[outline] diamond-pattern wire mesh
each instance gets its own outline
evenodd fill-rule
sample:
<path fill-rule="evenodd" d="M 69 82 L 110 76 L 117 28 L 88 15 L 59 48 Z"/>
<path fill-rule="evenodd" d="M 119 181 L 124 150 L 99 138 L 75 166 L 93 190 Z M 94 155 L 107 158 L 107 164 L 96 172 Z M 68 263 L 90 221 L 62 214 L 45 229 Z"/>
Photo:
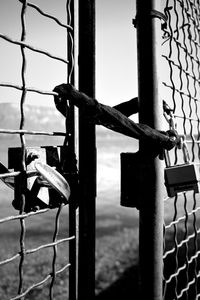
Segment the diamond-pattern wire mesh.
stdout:
<path fill-rule="evenodd" d="M 66 81 L 72 82 L 74 64 L 73 49 L 73 29 L 71 25 L 73 14 L 71 10 L 73 6 L 73 1 L 69 0 L 66 3 L 66 15 L 67 25 L 63 24 L 57 17 L 45 12 L 39 7 L 27 1 L 20 1 L 21 9 L 19 16 L 21 20 L 21 40 L 14 40 L 13 38 L 1 33 L 0 38 L 12 44 L 19 46 L 21 51 L 21 78 L 22 86 L 9 82 L 1 82 L 0 85 L 3 88 L 16 89 L 21 91 L 20 110 L 20 125 L 19 129 L 0 129 L 0 133 L 15 134 L 19 135 L 23 154 L 21 163 L 22 167 L 21 172 L 16 172 L 1 174 L 1 178 L 21 176 L 25 185 L 26 177 L 26 164 L 25 160 L 26 146 L 25 134 L 32 135 L 65 136 L 65 132 L 45 132 L 30 130 L 26 130 L 26 118 L 24 108 L 26 101 L 26 97 L 28 92 L 38 93 L 42 95 L 56 95 L 56 93 L 49 91 L 44 91 L 37 88 L 27 87 L 26 78 L 27 62 L 26 49 L 32 51 L 68 65 L 68 71 L 66 74 Z M 27 229 L 25 219 L 33 218 L 41 214 L 47 213 L 50 209 L 42 209 L 30 212 L 24 212 L 24 198 L 22 193 L 23 204 L 18 215 L 14 215 L 3 218 L 0 221 L 1 225 L 10 222 L 20 222 L 20 231 L 17 230 L 16 235 L 19 234 L 19 252 L 10 256 L 5 253 L 5 257 L 1 257 L 0 266 L 2 268 L 6 265 L 15 262 L 18 269 L 18 276 L 12 283 L 12 278 L 9 282 L 5 282 L 1 276 L 2 285 L 6 284 L 6 289 L 2 287 L 5 293 L 1 295 L 2 299 L 22 299 L 31 293 L 34 297 L 34 290 L 39 287 L 40 289 L 49 283 L 49 292 L 47 292 L 49 299 L 54 299 L 54 288 L 57 275 L 63 273 L 66 269 L 70 268 L 70 263 L 68 259 L 63 260 L 61 264 L 57 265 L 58 257 L 58 248 L 62 243 L 65 247 L 67 254 L 69 246 L 65 245 L 75 238 L 75 236 L 69 236 L 67 229 L 64 238 L 58 237 L 59 233 L 59 225 L 61 216 L 61 212 L 63 205 L 59 205 L 54 215 L 51 214 L 52 222 L 54 226 L 52 229 L 52 242 L 48 242 L 28 250 L 26 245 L 27 239 L 26 233 Z M 40 49 L 26 43 L 26 34 L 27 30 L 26 23 L 27 9 L 32 9 L 36 11 L 44 17 L 57 23 L 57 27 L 65 27 L 69 46 L 68 60 L 64 58 L 54 55 L 43 49 Z M 52 260 L 49 272 L 42 278 L 42 274 L 38 273 L 38 277 L 37 281 L 27 285 L 29 276 L 26 272 L 26 270 L 30 273 L 31 266 L 27 267 L 27 256 L 42 252 L 45 249 L 54 249 L 50 259 Z M 13 291 L 12 295 L 7 294 L 6 291 Z M 48 257 L 50 252 L 45 255 Z M 42 260 L 40 263 L 42 269 Z M 41 257 L 44 257 L 44 253 Z"/>
<path fill-rule="evenodd" d="M 198 181 L 199 179 L 199 169 L 200 149 L 199 145 L 200 129 L 200 22 L 200 2 L 197 0 L 167 0 L 165 3 L 165 12 L 167 19 L 167 26 L 164 30 L 162 49 L 162 61 L 163 65 L 162 80 L 163 98 L 173 110 L 176 126 L 178 133 L 185 136 L 191 162 L 195 163 L 198 169 Z M 163 270 L 163 299 L 167 300 L 174 299 L 199 299 L 200 295 L 200 194 L 192 191 L 178 193 L 177 196 L 170 198 L 166 196 L 165 201 L 164 239 Z M 175 149 L 169 152 L 172 165 L 181 164 L 184 162 L 184 156 L 180 149 Z"/>

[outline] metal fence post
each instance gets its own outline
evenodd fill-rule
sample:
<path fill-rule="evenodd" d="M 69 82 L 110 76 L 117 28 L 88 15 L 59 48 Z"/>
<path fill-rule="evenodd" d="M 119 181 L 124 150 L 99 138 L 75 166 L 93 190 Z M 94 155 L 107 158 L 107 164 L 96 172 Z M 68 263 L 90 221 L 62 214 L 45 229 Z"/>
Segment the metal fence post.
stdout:
<path fill-rule="evenodd" d="M 162 266 L 163 244 L 163 212 L 162 183 L 163 179 L 162 163 L 159 158 L 153 159 L 148 151 L 148 145 L 141 141 L 140 144 L 140 150 L 144 158 L 145 172 L 143 180 L 144 186 L 141 191 L 140 227 L 139 225 L 140 234 L 139 238 L 140 276 L 140 299 L 158 300 L 162 300 Z M 159 95 L 159 59 L 160 55 L 159 51 L 161 46 L 161 21 L 158 13 L 160 10 L 160 0 L 137 0 L 137 15 L 136 19 L 137 29 L 138 68 L 139 104 L 139 121 L 157 129 L 161 129 L 162 117 L 162 100 Z"/>
<path fill-rule="evenodd" d="M 79 252 L 78 275 L 78 300 L 89 300 L 94 298 L 95 292 L 95 212 L 96 182 L 96 157 L 95 134 L 95 126 L 88 123 L 84 116 L 80 110 L 79 127 L 79 163 L 80 185 L 80 190 L 79 221 Z M 95 97 L 95 0 L 79 0 L 79 89 L 90 96 Z"/>
<path fill-rule="evenodd" d="M 70 201 L 69 204 L 69 235 L 76 237 L 69 245 L 69 260 L 71 265 L 69 269 L 69 300 L 77 300 L 77 251 L 76 247 L 77 241 L 76 228 L 77 224 L 76 223 L 76 208 L 74 202 Z M 76 86 L 75 77 L 77 70 L 75 62 L 76 57 L 75 56 L 75 50 L 77 39 L 76 32 L 77 20 L 75 20 L 75 0 L 66 3 L 67 19 L 67 23 L 73 28 L 73 32 L 68 32 L 67 37 L 67 58 L 69 62 L 68 66 L 67 75 L 67 83 L 70 83 Z M 68 129 L 71 135 L 70 139 L 68 141 L 68 145 L 72 152 L 76 152 L 75 146 L 76 140 L 75 131 L 75 109 L 71 104 L 70 109 L 69 120 L 66 119 L 66 131 Z M 67 128 L 68 126 L 71 128 Z"/>

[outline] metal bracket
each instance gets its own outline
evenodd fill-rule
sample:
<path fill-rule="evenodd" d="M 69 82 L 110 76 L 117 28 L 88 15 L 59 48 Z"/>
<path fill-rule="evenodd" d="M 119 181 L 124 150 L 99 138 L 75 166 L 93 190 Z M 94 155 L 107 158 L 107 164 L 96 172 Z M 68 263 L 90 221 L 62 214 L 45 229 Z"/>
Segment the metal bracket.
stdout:
<path fill-rule="evenodd" d="M 150 17 L 158 18 L 163 21 L 163 22 L 162 26 L 161 24 L 162 30 L 166 29 L 167 25 L 167 18 L 165 14 L 159 11 L 155 10 L 151 10 L 150 13 Z M 137 27 L 137 23 L 138 15 L 136 15 L 135 19 L 132 20 L 132 23 L 136 29 Z"/>
<path fill-rule="evenodd" d="M 141 156 L 139 152 L 139 151 L 135 153 L 121 153 L 120 157 L 121 159 L 121 206 L 126 207 L 136 208 L 139 209 L 140 205 L 140 189 L 141 191 L 142 182 L 141 182 L 143 178 L 141 171 L 142 172 Z"/>

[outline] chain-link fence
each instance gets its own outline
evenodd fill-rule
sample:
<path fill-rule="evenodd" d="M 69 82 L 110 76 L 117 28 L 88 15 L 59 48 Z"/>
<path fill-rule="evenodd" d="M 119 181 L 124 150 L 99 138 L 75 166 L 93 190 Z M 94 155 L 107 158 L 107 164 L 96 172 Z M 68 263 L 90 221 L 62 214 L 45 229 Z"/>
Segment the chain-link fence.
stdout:
<path fill-rule="evenodd" d="M 26 103 L 30 94 L 36 94 L 39 98 L 38 102 L 51 101 L 57 93 L 37 87 L 29 87 L 27 82 L 31 81 L 30 70 L 30 55 L 36 55 L 35 65 L 37 65 L 38 77 L 43 72 L 42 65 L 42 57 L 48 57 L 47 65 L 53 61 L 57 61 L 64 66 L 65 73 L 63 77 L 65 82 L 74 83 L 74 1 L 54 2 L 54 8 L 62 6 L 61 10 L 65 12 L 65 22 L 60 20 L 57 14 L 46 12 L 45 8 L 24 0 L 10 3 L 5 1 L 1 2 L 0 6 L 10 8 L 10 18 L 12 17 L 12 12 L 15 12 L 16 32 L 18 24 L 22 31 L 16 33 L 22 36 L 18 39 L 6 34 L 9 26 L 0 34 L 1 42 L 8 43 L 16 48 L 16 60 L 19 59 L 18 65 L 22 64 L 18 82 L 0 82 L 1 94 L 5 90 L 15 90 L 19 92 L 16 96 L 20 116 L 16 116 L 18 111 L 14 109 L 15 117 L 19 119 L 19 128 L 9 128 L 10 114 L 12 114 L 11 105 L 4 118 L 5 128 L 0 128 L 1 138 L 1 156 L 9 150 L 5 147 L 10 146 L 8 159 L 9 169 L 5 165 L 5 161 L 1 162 L 0 178 L 7 186 L 7 190 L 1 190 L 1 204 L 9 200 L 4 198 L 10 193 L 10 189 L 14 190 L 11 194 L 14 200 L 7 211 L 8 216 L 2 216 L 0 223 L 2 230 L 1 240 L 4 244 L 1 248 L 1 266 L 0 299 L 22 299 L 26 296 L 32 299 L 53 299 L 55 294 L 57 299 L 70 296 L 70 300 L 76 298 L 76 253 L 75 236 L 76 232 L 75 215 L 75 207 L 65 207 L 66 202 L 55 189 L 45 187 L 45 183 L 37 182 L 39 172 L 31 165 L 35 160 L 50 165 L 54 168 L 49 170 L 55 175 L 55 168 L 61 172 L 67 179 L 77 171 L 70 166 L 74 157 L 74 119 L 72 110 L 70 122 L 68 117 L 66 127 L 68 135 L 64 129 L 59 132 L 45 130 L 27 129 L 27 119 L 34 116 L 28 115 Z M 48 41 L 47 36 L 42 36 L 42 26 L 46 26 L 46 22 L 54 27 L 55 32 L 62 32 L 62 38 L 65 51 L 65 58 L 54 53 L 55 42 L 53 36 L 51 49 L 40 48 L 34 45 L 34 38 L 40 37 L 39 41 Z M 53 137 L 65 137 L 64 145 L 60 147 L 53 146 Z M 31 38 L 29 34 L 35 25 L 38 34 Z M 16 71 L 11 63 L 6 66 L 9 70 L 12 79 L 12 73 Z M 36 16 L 43 19 L 40 26 L 36 21 L 31 22 L 29 18 L 33 20 Z M 43 144 L 45 137 L 49 137 L 50 147 Z M 48 78 L 40 77 L 42 87 Z M 57 70 L 53 66 L 48 68 L 52 74 Z M 12 61 L 12 57 L 8 58 L 9 50 L 4 60 Z M 18 138 L 17 147 L 12 142 L 17 140 L 14 136 Z M 1 16 L 2 21 L 8 16 Z M 66 166 L 67 156 L 70 161 Z M 17 57 L 19 49 L 21 57 Z M 37 30 L 41 25 L 41 32 Z M 38 144 L 37 137 L 41 137 Z M 13 136 L 8 142 L 9 136 Z M 21 86 L 17 83 L 21 81 Z M 34 244 L 32 238 L 34 234 Z M 1 76 L 3 80 L 3 71 Z M 30 139 L 32 144 L 30 148 Z M 42 234 L 46 236 L 41 238 Z"/>
<path fill-rule="evenodd" d="M 186 162 L 194 163 L 197 170 L 197 178 L 199 181 L 199 151 L 200 121 L 199 117 L 200 109 L 200 49 L 200 1 L 182 0 L 174 1 L 168 0 L 165 6 L 165 15 L 167 19 L 167 25 L 164 31 L 163 38 L 162 51 L 163 71 L 162 75 L 163 81 L 163 98 L 172 110 L 174 117 L 174 125 L 179 134 L 184 136 L 189 156 Z M 163 272 L 164 288 L 164 292 L 163 299 L 199 299 L 200 293 L 200 265 L 199 261 L 200 247 L 199 239 L 200 227 L 200 196 L 194 190 L 198 191 L 198 185 L 193 182 L 193 187 L 190 191 L 186 191 L 179 193 L 173 197 L 165 197 L 165 204 L 164 246 L 164 268 Z M 184 154 L 181 149 L 177 149 L 170 151 L 168 164 L 175 165 L 183 164 L 185 160 Z"/>

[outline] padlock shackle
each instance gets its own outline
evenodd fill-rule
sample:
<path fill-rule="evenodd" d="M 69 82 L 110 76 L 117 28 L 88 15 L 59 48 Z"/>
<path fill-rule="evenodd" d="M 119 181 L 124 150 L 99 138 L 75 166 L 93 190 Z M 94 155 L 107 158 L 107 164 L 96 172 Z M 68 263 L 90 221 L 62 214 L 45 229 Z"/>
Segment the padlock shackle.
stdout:
<path fill-rule="evenodd" d="M 183 159 L 185 164 L 189 164 L 191 162 L 190 157 L 190 156 L 187 145 L 186 140 L 186 139 L 185 135 L 180 135 L 179 138 L 180 138 L 180 142 L 176 145 L 177 149 L 181 149 L 183 153 Z M 170 167 L 172 164 L 171 165 L 171 160 L 170 156 L 169 151 L 165 150 L 164 153 L 164 158 L 166 166 L 166 167 Z"/>
<path fill-rule="evenodd" d="M 169 151 L 165 150 L 164 151 L 164 158 L 166 166 L 167 167 L 171 166 L 171 161 L 169 153 Z"/>
<path fill-rule="evenodd" d="M 184 140 L 182 144 L 182 148 L 183 154 L 184 162 L 188 164 L 190 163 L 190 157 L 186 142 Z"/>
<path fill-rule="evenodd" d="M 181 135 L 180 138 L 180 143 L 179 148 L 182 149 L 184 162 L 186 163 L 190 163 L 190 155 L 188 149 L 186 140 L 186 136 L 185 135 Z"/>
<path fill-rule="evenodd" d="M 176 131 L 176 126 L 175 117 L 173 111 L 173 109 L 169 107 L 169 106 L 163 99 L 163 113 L 165 118 L 169 125 L 169 129 L 175 131 Z"/>

